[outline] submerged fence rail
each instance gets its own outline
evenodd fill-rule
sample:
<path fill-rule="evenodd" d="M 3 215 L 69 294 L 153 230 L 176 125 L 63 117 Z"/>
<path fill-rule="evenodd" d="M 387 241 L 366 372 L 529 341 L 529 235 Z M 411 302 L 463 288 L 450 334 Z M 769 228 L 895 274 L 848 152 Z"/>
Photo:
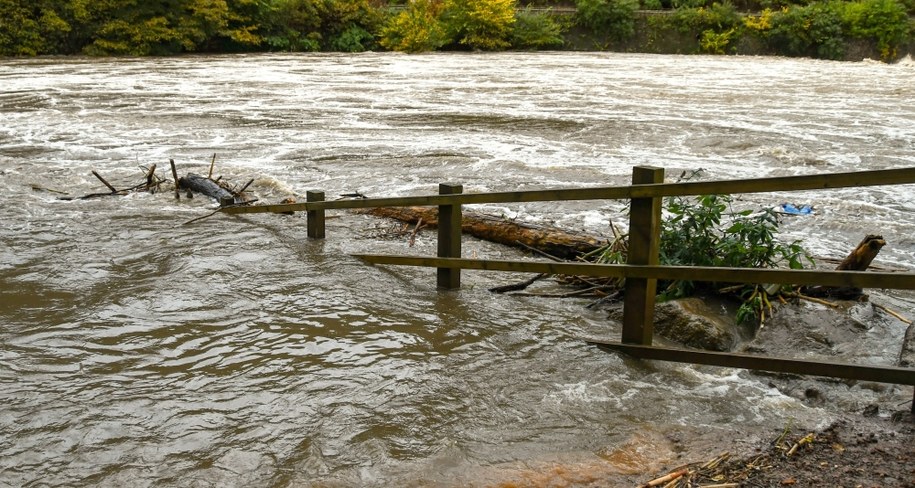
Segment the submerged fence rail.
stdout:
<path fill-rule="evenodd" d="M 461 269 L 618 277 L 625 277 L 622 342 L 588 341 L 602 349 L 622 352 L 642 358 L 902 384 L 915 385 L 915 369 L 889 366 L 867 366 L 819 361 L 808 361 L 730 353 L 717 353 L 652 346 L 654 310 L 657 280 L 666 279 L 715 282 L 772 283 L 868 288 L 915 289 L 915 273 L 881 273 L 875 272 L 659 266 L 661 197 L 816 190 L 887 185 L 915 184 L 915 167 L 857 172 L 700 182 L 663 183 L 664 169 L 649 167 L 634 167 L 631 185 L 484 193 L 464 193 L 460 184 L 440 184 L 438 195 L 431 195 L 326 201 L 323 191 L 308 191 L 304 203 L 224 207 L 221 212 L 231 214 L 307 212 L 308 237 L 325 238 L 325 212 L 329 210 L 385 207 L 438 206 L 438 257 L 377 255 L 366 254 L 356 256 L 371 264 L 405 265 L 437 268 L 437 286 L 446 289 L 459 289 Z M 471 259 L 461 259 L 461 206 L 466 204 L 515 203 L 605 199 L 630 199 L 629 251 L 626 265 Z"/>

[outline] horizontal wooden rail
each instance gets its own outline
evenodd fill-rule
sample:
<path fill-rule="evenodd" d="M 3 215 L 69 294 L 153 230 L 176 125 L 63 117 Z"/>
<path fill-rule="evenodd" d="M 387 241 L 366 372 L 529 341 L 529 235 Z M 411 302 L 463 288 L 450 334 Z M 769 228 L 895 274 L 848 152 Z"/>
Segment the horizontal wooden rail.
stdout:
<path fill-rule="evenodd" d="M 898 169 L 843 173 L 700 182 L 664 183 L 622 186 L 481 193 L 468 193 L 449 195 L 434 195 L 325 201 L 285 204 L 224 207 L 221 211 L 228 214 L 271 213 L 282 213 L 300 211 L 386 207 L 452 205 L 459 204 L 518 203 L 548 201 L 565 201 L 645 198 L 715 194 L 756 193 L 904 184 L 915 184 L 915 167 Z"/>
<path fill-rule="evenodd" d="M 767 357 L 735 353 L 714 352 L 652 346 L 587 340 L 587 342 L 607 351 L 620 352 L 642 359 L 649 359 L 766 371 L 830 377 L 897 384 L 915 385 L 915 369 L 887 366 L 868 366 L 843 363 L 826 362 L 818 360 L 803 360 Z"/>
<path fill-rule="evenodd" d="M 770 269 L 709 267 L 689 266 L 663 266 L 612 264 L 573 263 L 557 262 L 510 260 L 489 260 L 392 255 L 357 254 L 353 256 L 372 264 L 385 265 L 398 265 L 440 268 L 455 268 L 475 270 L 540 273 L 584 276 L 682 280 L 727 283 L 775 283 L 865 288 L 915 289 L 915 273 Z"/>

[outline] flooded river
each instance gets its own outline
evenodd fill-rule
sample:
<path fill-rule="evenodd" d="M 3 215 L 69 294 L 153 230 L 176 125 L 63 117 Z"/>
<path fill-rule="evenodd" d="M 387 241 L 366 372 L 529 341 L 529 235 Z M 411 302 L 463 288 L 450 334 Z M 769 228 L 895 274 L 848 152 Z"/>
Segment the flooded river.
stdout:
<path fill-rule="evenodd" d="M 600 476 L 657 468 L 653 460 L 674 459 L 662 447 L 670 432 L 780 429 L 786 421 L 827 422 L 835 414 L 877 403 L 885 411 L 911 399 L 911 388 L 828 385 L 830 401 L 815 407 L 777 389 L 774 379 L 727 369 L 637 361 L 599 351 L 580 340 L 585 336 L 619 337 L 619 326 L 585 300 L 559 300 L 492 295 L 486 288 L 516 281 L 519 276 L 466 272 L 460 292 L 437 292 L 433 270 L 366 267 L 351 253 L 435 253 L 434 233 L 420 233 L 413 248 L 384 221 L 344 212 L 332 214 L 324 241 L 306 240 L 304 215 L 215 216 L 184 226 L 216 208 L 213 201 L 164 193 L 68 201 L 58 198 L 105 191 L 92 169 L 120 188 L 142 182 L 144 166 L 175 160 L 180 173 L 206 173 L 215 152 L 215 173 L 239 185 L 255 179 L 249 190 L 266 203 L 319 188 L 332 198 L 345 193 L 385 196 L 435 193 L 439 182 L 458 182 L 469 192 L 627 183 L 632 165 L 664 166 L 670 179 L 698 168 L 709 179 L 837 172 L 915 166 L 915 63 L 843 63 L 798 59 L 565 53 L 370 55 L 268 55 L 134 59 L 44 58 L 0 61 L 0 486 L 479 486 L 509 482 L 544 484 L 561 469 Z M 786 202 L 815 205 L 816 216 L 785 219 L 785 239 L 799 239 L 818 256 L 842 257 L 868 233 L 882 233 L 888 242 L 877 261 L 888 268 L 910 268 L 915 261 L 915 190 L 900 186 L 740 197 L 739 205 L 762 207 Z M 609 222 L 626 225 L 623 201 L 486 206 L 488 212 L 610 236 Z M 877 290 L 871 297 L 912 318 L 915 302 L 910 294 Z M 516 258 L 516 251 L 465 238 L 465 256 Z M 905 327 L 888 321 L 873 330 L 888 352 L 898 345 Z"/>

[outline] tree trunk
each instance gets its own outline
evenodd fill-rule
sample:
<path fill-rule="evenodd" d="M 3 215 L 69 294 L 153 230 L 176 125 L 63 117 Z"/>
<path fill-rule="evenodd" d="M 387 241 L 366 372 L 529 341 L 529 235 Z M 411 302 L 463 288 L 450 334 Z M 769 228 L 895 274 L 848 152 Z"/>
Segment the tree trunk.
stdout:
<path fill-rule="evenodd" d="M 235 197 L 232 193 L 218 185 L 217 183 L 210 179 L 190 172 L 187 176 L 183 177 L 178 180 L 178 187 L 185 188 L 209 196 L 219 201 L 220 206 L 225 206 L 235 204 Z"/>
<path fill-rule="evenodd" d="M 462 231 L 477 238 L 514 247 L 528 247 L 562 259 L 573 259 L 580 255 L 594 250 L 605 244 L 600 237 L 571 234 L 556 228 L 539 226 L 511 221 L 498 217 L 465 210 L 462 214 Z M 371 215 L 390 218 L 414 224 L 421 219 L 423 223 L 432 226 L 437 226 L 437 209 L 433 207 L 395 207 L 391 208 L 375 208 L 362 211 Z"/>

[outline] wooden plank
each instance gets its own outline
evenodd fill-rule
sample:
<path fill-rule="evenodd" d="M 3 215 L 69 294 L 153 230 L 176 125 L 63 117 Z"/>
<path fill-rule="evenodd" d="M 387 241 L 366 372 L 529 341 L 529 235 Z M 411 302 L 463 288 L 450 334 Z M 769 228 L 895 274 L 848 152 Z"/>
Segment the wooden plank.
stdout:
<path fill-rule="evenodd" d="M 247 206 L 232 206 L 221 208 L 220 212 L 233 215 L 246 214 L 269 213 L 285 213 L 301 211 L 307 211 L 310 205 L 307 203 L 296 203 L 294 204 L 253 205 Z"/>
<path fill-rule="evenodd" d="M 659 265 L 659 257 L 661 210 L 661 199 L 657 197 L 633 198 L 631 202 L 627 264 L 638 265 Z M 653 336 L 653 324 L 657 279 L 627 278 L 625 282 L 622 341 L 627 343 L 651 345 Z M 633 184 L 647 184 L 664 182 L 664 170 L 660 168 L 646 167 L 634 167 L 632 180 Z"/>
<path fill-rule="evenodd" d="M 779 358 L 742 354 L 692 350 L 588 340 L 587 342 L 609 352 L 621 352 L 642 359 L 647 359 L 766 371 L 839 378 L 897 384 L 915 385 L 915 369 L 889 366 L 866 366 L 822 361 Z"/>
<path fill-rule="evenodd" d="M 773 192 L 885 185 L 915 184 L 915 168 L 895 169 L 858 172 L 736 180 L 724 180 L 704 182 L 668 183 L 624 186 L 483 193 L 467 193 L 456 195 L 433 195 L 332 201 L 309 203 L 284 204 L 225 208 L 221 211 L 232 214 L 262 213 L 300 211 L 312 209 L 345 209 L 393 206 L 431 206 L 456 204 L 517 203 L 547 201 L 563 201 L 640 198 L 695 195 Z"/>
<path fill-rule="evenodd" d="M 778 283 L 802 285 L 847 286 L 862 288 L 893 289 L 915 289 L 915 273 L 803 270 L 735 268 L 689 266 L 669 266 L 575 263 L 567 263 L 540 261 L 502 260 L 485 260 L 461 258 L 443 258 L 416 256 L 358 254 L 353 256 L 372 264 L 417 266 L 422 267 L 448 267 L 477 270 L 575 275 L 603 277 L 614 277 L 703 281 L 726 283 Z"/>

